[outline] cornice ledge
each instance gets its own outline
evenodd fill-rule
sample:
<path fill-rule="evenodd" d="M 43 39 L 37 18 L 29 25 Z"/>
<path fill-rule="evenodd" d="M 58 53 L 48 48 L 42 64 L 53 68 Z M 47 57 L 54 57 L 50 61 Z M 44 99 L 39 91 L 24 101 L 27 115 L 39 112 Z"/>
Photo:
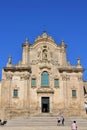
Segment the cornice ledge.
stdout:
<path fill-rule="evenodd" d="M 68 72 L 84 72 L 86 70 L 84 68 L 80 68 L 72 67 L 62 67 L 57 69 L 61 72 L 65 71 Z"/>
<path fill-rule="evenodd" d="M 30 66 L 28 67 L 18 67 L 12 66 L 14 67 L 4 67 L 2 68 L 6 71 L 14 71 L 12 72 L 17 71 L 31 71 L 31 67 Z"/>

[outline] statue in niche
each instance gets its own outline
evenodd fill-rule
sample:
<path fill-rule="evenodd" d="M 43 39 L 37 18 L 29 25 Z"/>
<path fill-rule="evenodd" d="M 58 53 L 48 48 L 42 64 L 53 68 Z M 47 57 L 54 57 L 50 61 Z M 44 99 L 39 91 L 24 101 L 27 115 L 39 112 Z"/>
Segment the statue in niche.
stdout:
<path fill-rule="evenodd" d="M 42 57 L 45 61 L 47 58 L 47 51 L 48 50 L 44 49 L 42 55 Z"/>

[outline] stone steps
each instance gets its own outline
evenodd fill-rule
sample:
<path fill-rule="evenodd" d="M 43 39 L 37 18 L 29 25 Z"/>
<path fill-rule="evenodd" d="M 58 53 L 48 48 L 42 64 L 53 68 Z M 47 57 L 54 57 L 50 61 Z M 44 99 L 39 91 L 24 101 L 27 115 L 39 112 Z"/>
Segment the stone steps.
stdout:
<path fill-rule="evenodd" d="M 10 127 L 19 126 L 57 126 L 57 118 L 55 117 L 26 117 L 28 118 L 24 117 L 20 117 L 22 118 L 16 118 L 9 120 L 8 121 L 6 125 L 6 126 Z M 77 124 L 82 127 L 87 127 L 87 120 L 80 117 L 66 117 L 65 120 L 65 126 L 71 126 L 72 123 L 75 119 L 77 123 Z"/>

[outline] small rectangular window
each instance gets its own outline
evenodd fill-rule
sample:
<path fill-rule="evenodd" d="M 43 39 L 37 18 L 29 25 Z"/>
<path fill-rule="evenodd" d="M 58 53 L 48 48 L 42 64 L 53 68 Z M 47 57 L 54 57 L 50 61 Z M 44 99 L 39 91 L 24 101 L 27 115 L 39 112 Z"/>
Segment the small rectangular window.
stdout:
<path fill-rule="evenodd" d="M 59 79 L 54 79 L 54 87 L 59 87 Z"/>
<path fill-rule="evenodd" d="M 32 87 L 36 87 L 36 79 L 34 78 L 32 78 L 31 85 Z"/>
<path fill-rule="evenodd" d="M 14 89 L 13 93 L 13 97 L 18 97 L 18 90 L 16 89 Z"/>
<path fill-rule="evenodd" d="M 72 97 L 76 97 L 76 90 L 72 90 Z"/>

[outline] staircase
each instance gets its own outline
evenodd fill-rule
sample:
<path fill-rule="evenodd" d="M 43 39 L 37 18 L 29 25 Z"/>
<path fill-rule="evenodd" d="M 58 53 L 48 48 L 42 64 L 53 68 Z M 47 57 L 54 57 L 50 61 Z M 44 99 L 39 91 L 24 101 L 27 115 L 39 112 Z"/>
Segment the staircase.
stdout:
<path fill-rule="evenodd" d="M 15 127 L 22 126 L 26 127 L 27 126 L 43 126 L 41 127 L 46 126 L 57 126 L 57 118 L 55 117 L 44 116 L 40 117 L 36 116 L 37 117 L 20 117 L 9 120 L 8 121 L 6 125 L 6 126 L 10 127 L 14 127 L 15 125 Z M 80 117 L 66 117 L 65 120 L 65 126 L 69 126 L 70 127 L 73 121 L 76 120 L 76 121 L 78 125 L 78 126 L 85 127 L 87 128 L 87 119 L 84 119 Z"/>

